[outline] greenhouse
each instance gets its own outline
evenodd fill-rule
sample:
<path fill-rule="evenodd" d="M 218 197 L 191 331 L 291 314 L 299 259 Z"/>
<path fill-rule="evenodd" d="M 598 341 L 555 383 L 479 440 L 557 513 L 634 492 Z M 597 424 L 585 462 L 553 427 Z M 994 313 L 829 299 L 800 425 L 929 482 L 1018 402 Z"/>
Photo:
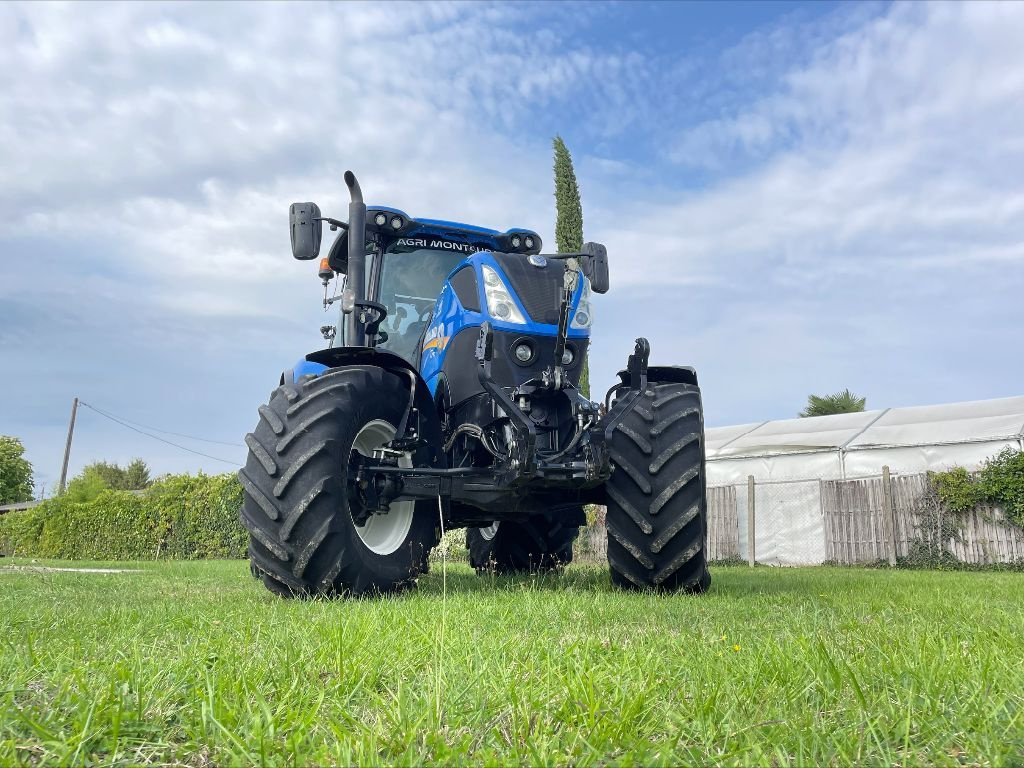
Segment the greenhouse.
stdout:
<path fill-rule="evenodd" d="M 828 538 L 821 494 L 822 481 L 879 477 L 886 466 L 893 476 L 912 475 L 959 466 L 974 470 L 1006 447 L 1024 450 L 1024 396 L 940 405 L 895 408 L 829 416 L 774 421 L 706 429 L 707 472 L 712 501 L 709 526 L 715 536 L 721 536 L 723 526 L 733 530 L 740 554 L 747 555 L 748 484 L 755 488 L 757 562 L 780 564 L 809 564 L 827 561 Z"/>

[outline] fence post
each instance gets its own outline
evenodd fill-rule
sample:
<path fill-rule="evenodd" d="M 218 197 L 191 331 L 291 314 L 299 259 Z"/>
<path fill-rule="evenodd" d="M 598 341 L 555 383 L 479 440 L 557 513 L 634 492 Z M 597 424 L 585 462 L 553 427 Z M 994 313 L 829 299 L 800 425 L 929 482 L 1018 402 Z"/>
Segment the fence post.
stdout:
<path fill-rule="evenodd" d="M 748 475 L 748 490 L 747 494 L 748 498 L 747 511 L 748 549 L 748 565 L 753 568 L 756 559 L 755 554 L 755 479 L 753 475 Z"/>
<path fill-rule="evenodd" d="M 894 567 L 896 563 L 896 556 L 895 523 L 893 515 L 891 480 L 889 465 L 882 466 L 883 506 L 882 524 L 889 565 Z"/>

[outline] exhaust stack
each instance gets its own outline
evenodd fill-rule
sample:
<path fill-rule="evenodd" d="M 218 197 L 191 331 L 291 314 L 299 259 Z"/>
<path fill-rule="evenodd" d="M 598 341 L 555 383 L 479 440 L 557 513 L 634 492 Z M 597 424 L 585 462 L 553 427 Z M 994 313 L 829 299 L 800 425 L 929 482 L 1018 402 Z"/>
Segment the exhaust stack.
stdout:
<path fill-rule="evenodd" d="M 344 179 L 350 193 L 348 232 L 348 275 L 347 288 L 353 292 L 354 300 L 360 302 L 366 300 L 365 262 L 365 231 L 366 207 L 358 181 L 352 171 L 345 171 Z M 346 346 L 366 346 L 364 327 L 358 320 L 357 309 L 347 314 L 346 321 Z"/>

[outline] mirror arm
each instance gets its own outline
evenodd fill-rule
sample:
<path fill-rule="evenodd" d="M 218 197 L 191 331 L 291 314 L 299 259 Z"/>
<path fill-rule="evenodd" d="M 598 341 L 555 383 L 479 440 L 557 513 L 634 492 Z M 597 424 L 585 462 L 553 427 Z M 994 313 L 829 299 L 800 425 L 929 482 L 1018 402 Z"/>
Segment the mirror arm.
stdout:
<path fill-rule="evenodd" d="M 328 217 L 319 217 L 315 220 L 328 222 L 331 231 L 335 231 L 340 228 L 343 230 L 348 231 L 349 227 L 347 223 Z"/>

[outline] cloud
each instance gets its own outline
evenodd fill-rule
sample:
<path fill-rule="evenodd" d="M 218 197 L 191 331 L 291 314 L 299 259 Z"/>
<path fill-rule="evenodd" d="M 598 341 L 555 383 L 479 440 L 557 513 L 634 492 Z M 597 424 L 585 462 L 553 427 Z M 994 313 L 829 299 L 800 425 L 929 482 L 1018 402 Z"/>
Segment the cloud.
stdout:
<path fill-rule="evenodd" d="M 571 142 L 583 191 L 587 238 L 605 241 L 613 258 L 612 292 L 598 300 L 593 367 L 595 391 L 611 379 L 639 334 L 651 336 L 658 360 L 699 366 L 711 423 L 755 421 L 796 412 L 809 391 L 852 387 L 878 406 L 1011 394 L 1024 366 L 1007 353 L 1021 324 L 1024 149 L 1024 63 L 1019 49 L 1024 15 L 1012 4 L 860 6 L 758 29 L 727 50 L 661 52 L 586 36 L 595 17 L 644 28 L 626 5 L 420 3 L 315 5 L 273 5 L 10 5 L 0 17 L 0 306 L 1 402 L 0 430 L 26 435 L 32 458 L 52 482 L 68 406 L 74 395 L 140 422 L 219 439 L 243 435 L 282 368 L 320 341 L 319 285 L 309 267 L 290 261 L 285 220 L 288 203 L 303 198 L 344 214 L 343 169 L 356 169 L 369 198 L 421 214 L 503 227 L 530 225 L 551 244 L 550 136 L 559 130 Z M 144 451 L 160 471 L 218 465 L 139 441 L 86 414 L 72 468 L 96 457 L 124 461 Z"/>
<path fill-rule="evenodd" d="M 1019 96 L 1023 75 L 1019 65 L 1019 36 L 1024 22 L 1018 9 L 1003 3 L 977 2 L 965 7 L 940 3 L 897 4 L 886 14 L 865 20 L 847 31 L 812 48 L 807 62 L 779 74 L 775 88 L 752 103 L 742 103 L 729 113 L 697 124 L 682 133 L 671 156 L 679 163 L 723 167 L 736 161 L 738 155 L 763 157 L 794 147 L 835 151 L 851 141 L 870 143 L 895 138 L 948 136 L 951 128 L 986 134 L 992 127 L 979 119 L 984 112 L 1006 126 L 1007 116 L 992 115 L 994 108 L 1009 106 L 1008 101 Z"/>
<path fill-rule="evenodd" d="M 1023 363 L 1005 351 L 1013 347 L 1024 317 L 1024 220 L 1022 216 L 1024 165 L 1024 57 L 1017 41 L 1024 37 L 1024 14 L 1009 4 L 900 5 L 812 48 L 799 65 L 779 74 L 777 87 L 722 118 L 696 125 L 680 139 L 688 157 L 706 155 L 717 170 L 715 183 L 685 194 L 638 202 L 625 208 L 604 198 L 600 213 L 588 207 L 588 220 L 615 256 L 610 314 L 644 319 L 621 331 L 600 327 L 619 348 L 646 326 L 655 344 L 697 364 L 704 371 L 712 422 L 757 420 L 795 412 L 807 392 L 852 386 L 880 406 L 1015 394 Z"/>
<path fill-rule="evenodd" d="M 2 416 L 3 430 L 41 436 L 29 451 L 51 483 L 67 403 L 76 394 L 139 422 L 160 425 L 171 412 L 181 431 L 210 436 L 242 435 L 282 368 L 322 342 L 316 329 L 325 321 L 312 271 L 290 260 L 285 211 L 295 199 L 316 199 L 327 212 L 344 213 L 342 171 L 355 168 L 370 199 L 400 205 L 412 212 L 505 227 L 524 224 L 543 229 L 555 218 L 550 190 L 537 194 L 537 181 L 550 178 L 550 137 L 518 133 L 531 117 L 571 93 L 582 94 L 591 71 L 618 70 L 618 60 L 564 47 L 552 31 L 531 39 L 518 28 L 523 21 L 562 18 L 562 9 L 455 4 L 316 5 L 316 24 L 308 24 L 310 7 L 264 4 L 252 13 L 231 5 L 11 5 L 0 23 L 0 161 L 6 176 L 0 192 L 0 300 L 5 322 L 0 338 L 7 401 L 20 403 Z M 86 415 L 71 468 L 98 456 L 124 461 L 143 449 Z M 153 444 L 150 454 L 164 470 L 195 466 L 195 461 Z"/>

